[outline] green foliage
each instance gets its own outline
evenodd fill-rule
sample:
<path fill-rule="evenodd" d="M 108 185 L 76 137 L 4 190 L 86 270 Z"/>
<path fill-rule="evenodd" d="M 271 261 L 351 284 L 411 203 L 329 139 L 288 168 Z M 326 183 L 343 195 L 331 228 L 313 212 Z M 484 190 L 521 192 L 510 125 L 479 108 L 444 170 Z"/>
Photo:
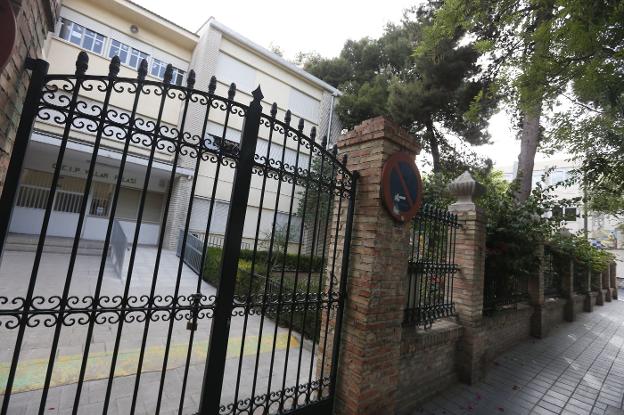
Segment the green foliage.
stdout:
<path fill-rule="evenodd" d="M 320 274 L 323 264 L 321 258 L 302 256 L 298 258 L 293 254 L 274 253 L 274 257 L 268 265 L 269 256 L 267 251 L 257 251 L 254 257 L 253 250 L 241 250 L 236 278 L 235 295 L 242 299 L 248 298 L 249 294 L 256 297 L 258 302 L 259 297 L 270 294 L 275 298 L 279 292 L 279 283 L 282 282 L 282 294 L 286 300 L 294 292 L 317 292 L 323 288 L 319 287 L 320 279 Z M 289 309 L 285 308 L 278 317 L 274 304 L 270 309 L 265 310 L 265 315 L 277 321 L 278 325 L 288 327 L 303 334 L 309 338 L 318 338 L 318 331 L 320 327 L 320 311 L 310 305 L 304 317 L 304 309 L 296 309 L 291 313 Z M 220 284 L 220 263 L 222 255 L 222 249 L 217 247 L 208 247 L 202 277 L 207 282 L 216 287 Z M 308 287 L 308 275 L 312 276 Z M 298 273 L 291 271 L 298 269 Z"/>
<path fill-rule="evenodd" d="M 603 250 L 593 247 L 583 235 L 576 235 L 564 233 L 557 233 L 550 239 L 549 243 L 552 248 L 583 263 L 590 265 L 593 271 L 601 272 L 607 269 L 608 265 L 614 261 L 614 255 Z"/>
<path fill-rule="evenodd" d="M 453 136 L 464 142 L 477 145 L 488 142 L 487 122 L 496 106 L 496 97 L 483 81 L 474 77 L 478 70 L 477 61 L 480 54 L 472 44 L 459 45 L 460 36 L 441 41 L 441 53 L 433 54 L 413 55 L 413 50 L 422 40 L 423 30 L 430 25 L 434 12 L 441 2 L 431 1 L 428 5 L 406 11 L 402 23 L 397 25 L 388 25 L 383 35 L 377 39 L 364 38 L 357 41 L 347 40 L 339 57 L 331 59 L 322 59 L 317 54 L 301 58 L 306 70 L 342 90 L 344 94 L 338 102 L 337 112 L 344 126 L 350 128 L 371 117 L 382 115 L 390 117 L 417 136 L 425 151 L 431 152 L 433 160 L 433 169 L 437 172 L 445 170 L 447 162 L 455 163 L 455 159 L 464 155 L 448 140 L 448 136 Z"/>

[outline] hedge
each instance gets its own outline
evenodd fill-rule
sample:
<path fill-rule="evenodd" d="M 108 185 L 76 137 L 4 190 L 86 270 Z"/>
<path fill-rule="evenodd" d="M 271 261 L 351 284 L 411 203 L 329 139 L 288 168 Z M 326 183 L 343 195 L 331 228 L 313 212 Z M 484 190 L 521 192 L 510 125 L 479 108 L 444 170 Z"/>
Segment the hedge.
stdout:
<path fill-rule="evenodd" d="M 242 250 L 239 258 L 238 271 L 236 276 L 235 295 L 245 298 L 251 291 L 252 295 L 263 295 L 265 287 L 268 252 L 264 251 L 257 251 L 254 274 L 252 278 L 251 270 L 253 251 L 249 250 Z M 314 305 L 310 303 L 305 314 L 305 322 L 303 306 L 293 311 L 285 307 L 280 313 L 278 324 L 283 327 L 292 327 L 292 329 L 304 334 L 304 336 L 311 339 L 318 338 L 320 323 L 320 312 Z M 274 276 L 270 276 L 270 285 L 278 285 L 283 273 L 282 294 L 288 298 L 288 294 L 292 293 L 295 286 L 295 277 L 285 270 L 297 268 L 297 255 L 287 254 L 284 269 L 284 254 L 279 254 L 273 264 Z M 222 249 L 218 247 L 208 247 L 206 254 L 202 279 L 216 287 L 219 283 L 220 262 L 222 255 Z M 297 281 L 297 292 L 305 292 L 307 285 L 307 279 L 311 264 L 312 272 L 316 274 L 320 272 L 322 268 L 321 258 L 315 257 L 301 256 L 299 263 L 299 277 Z M 309 292 L 318 292 L 319 286 L 319 277 L 310 279 Z M 277 319 L 276 306 L 272 305 L 271 310 L 265 309 L 265 315 L 275 320 Z M 290 322 L 292 316 L 292 325 Z"/>

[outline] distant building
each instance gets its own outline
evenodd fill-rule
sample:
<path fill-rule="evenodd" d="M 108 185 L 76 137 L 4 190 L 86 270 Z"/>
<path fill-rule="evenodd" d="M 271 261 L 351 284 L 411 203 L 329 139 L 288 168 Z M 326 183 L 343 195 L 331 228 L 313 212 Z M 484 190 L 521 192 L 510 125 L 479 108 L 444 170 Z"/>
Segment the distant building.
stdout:
<path fill-rule="evenodd" d="M 318 139 L 327 134 L 332 142 L 342 129 L 333 112 L 338 90 L 211 18 L 195 34 L 127 0 L 64 0 L 57 23 L 44 48 L 44 58 L 50 62 L 49 74 L 72 74 L 78 52 L 87 51 L 89 58 L 88 74 L 106 75 L 111 57 L 119 56 L 121 63 L 120 77 L 135 77 L 142 58 L 148 61 L 148 79 L 161 80 L 169 63 L 174 67 L 173 83 L 183 85 L 190 70 L 196 73 L 195 89 L 206 90 L 213 74 L 218 79 L 216 93 L 226 97 L 230 83 L 236 83 L 237 92 L 236 100 L 245 104 L 251 101 L 251 91 L 261 84 L 267 101 L 262 103 L 266 114 L 275 100 L 280 118 L 288 109 L 292 111 L 294 126 L 303 118 L 307 132 L 312 125 L 318 128 Z M 182 159 L 178 164 L 174 181 L 169 183 L 172 167 L 172 152 L 161 151 L 156 154 L 148 187 L 139 240 L 143 244 L 156 244 L 161 226 L 165 224 L 165 246 L 174 247 L 187 210 L 193 169 Z M 39 120 L 35 126 L 11 224 L 12 233 L 39 234 L 63 130 L 59 125 Z M 62 167 L 62 177 L 56 193 L 48 236 L 74 237 L 92 147 L 93 131 L 73 127 Z M 105 136 L 98 157 L 94 183 L 88 196 L 87 218 L 81 234 L 84 239 L 104 239 L 121 151 L 121 143 Z M 219 175 L 210 234 L 204 236 L 214 175 L 213 168 L 200 170 L 194 195 L 190 230 L 201 238 L 220 238 L 224 233 L 232 175 Z M 146 148 L 133 144 L 130 149 L 116 213 L 125 232 L 130 235 L 135 228 L 147 163 Z M 259 206 L 259 183 L 253 182 L 243 238 L 253 241 Z M 165 106 L 161 121 L 173 128 L 180 123 L 181 103 Z M 242 122 L 237 120 L 227 125 L 225 136 L 230 145 L 240 142 Z M 155 104 L 139 106 L 140 117 L 148 120 L 156 118 L 150 109 L 157 108 L 157 97 L 142 97 Z M 279 197 L 276 222 L 288 220 L 288 197 Z M 132 97 L 127 93 L 127 99 L 120 99 L 111 104 L 123 114 L 132 111 Z M 208 122 L 208 133 L 222 135 L 225 120 L 214 117 Z M 97 105 L 101 97 L 94 92 L 82 92 L 80 99 Z M 164 218 L 165 191 L 173 186 L 168 218 Z M 285 148 L 286 159 L 294 158 L 297 149 Z M 264 192 L 276 196 L 275 183 L 270 183 Z M 257 148 L 267 148 L 266 137 L 260 137 Z M 272 143 L 272 151 L 278 151 L 279 144 Z M 262 224 L 270 231 L 271 224 Z"/>
<path fill-rule="evenodd" d="M 613 216 L 589 212 L 587 222 L 588 236 L 595 244 L 599 244 L 607 248 L 621 248 L 624 244 L 624 232 L 618 227 L 623 221 Z M 572 170 L 578 167 L 575 162 L 564 159 L 550 159 L 535 162 L 532 179 L 533 187 L 541 181 L 546 186 L 554 185 L 568 179 Z M 584 228 L 583 207 L 582 200 L 578 204 L 560 207 L 550 214 L 560 215 L 564 220 L 564 226 L 572 233 L 582 232 Z M 562 199 L 582 198 L 583 193 L 578 183 L 570 186 L 560 186 L 556 188 L 555 195 Z M 517 162 L 514 165 L 503 169 L 503 173 L 506 180 L 510 181 L 514 179 L 517 173 Z M 547 177 L 543 179 L 544 173 L 552 169 Z"/>

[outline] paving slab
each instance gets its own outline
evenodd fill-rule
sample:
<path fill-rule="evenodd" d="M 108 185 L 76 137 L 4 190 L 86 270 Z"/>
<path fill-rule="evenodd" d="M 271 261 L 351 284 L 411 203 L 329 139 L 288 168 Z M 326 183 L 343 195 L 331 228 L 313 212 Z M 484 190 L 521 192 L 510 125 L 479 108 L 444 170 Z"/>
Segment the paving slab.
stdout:
<path fill-rule="evenodd" d="M 577 321 L 570 323 L 561 322 L 548 337 L 540 340 L 532 339 L 520 343 L 496 359 L 481 382 L 471 385 L 457 384 L 426 402 L 415 411 L 413 415 L 516 414 L 584 414 L 624 415 L 624 301 L 619 300 L 594 308 L 594 313 L 579 313 Z M 449 398 L 453 396 L 453 404 L 449 405 Z"/>

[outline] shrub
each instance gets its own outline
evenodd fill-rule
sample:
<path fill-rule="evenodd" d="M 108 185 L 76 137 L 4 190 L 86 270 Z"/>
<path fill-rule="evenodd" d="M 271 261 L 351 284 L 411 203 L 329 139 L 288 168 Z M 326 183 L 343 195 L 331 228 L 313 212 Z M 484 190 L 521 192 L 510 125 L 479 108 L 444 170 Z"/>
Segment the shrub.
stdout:
<path fill-rule="evenodd" d="M 266 275 L 268 252 L 264 251 L 256 251 L 254 272 L 252 276 L 252 259 L 254 258 L 252 250 L 241 250 L 236 278 L 235 295 L 244 300 L 250 294 L 255 297 L 254 302 L 258 303 L 265 290 L 265 285 L 269 284 L 270 288 L 278 285 L 284 268 L 284 276 L 282 286 L 282 295 L 287 298 L 293 291 L 305 292 L 307 285 L 307 277 L 309 272 L 318 273 L 322 268 L 321 258 L 315 257 L 301 256 L 299 263 L 299 277 L 296 285 L 295 277 L 285 270 L 297 268 L 297 255 L 289 254 L 277 254 L 271 268 L 275 271 L 275 275 L 269 275 L 269 282 Z M 310 338 L 318 337 L 320 326 L 320 312 L 309 305 L 306 312 L 300 305 L 293 310 L 289 308 L 283 308 L 278 319 L 275 305 L 271 304 L 270 308 L 265 310 L 265 315 L 277 321 L 278 325 L 291 328 Z M 214 286 L 218 286 L 220 279 L 220 263 L 222 255 L 222 249 L 218 247 L 207 247 L 202 279 Z M 310 279 L 310 292 L 319 292 L 319 277 Z"/>

